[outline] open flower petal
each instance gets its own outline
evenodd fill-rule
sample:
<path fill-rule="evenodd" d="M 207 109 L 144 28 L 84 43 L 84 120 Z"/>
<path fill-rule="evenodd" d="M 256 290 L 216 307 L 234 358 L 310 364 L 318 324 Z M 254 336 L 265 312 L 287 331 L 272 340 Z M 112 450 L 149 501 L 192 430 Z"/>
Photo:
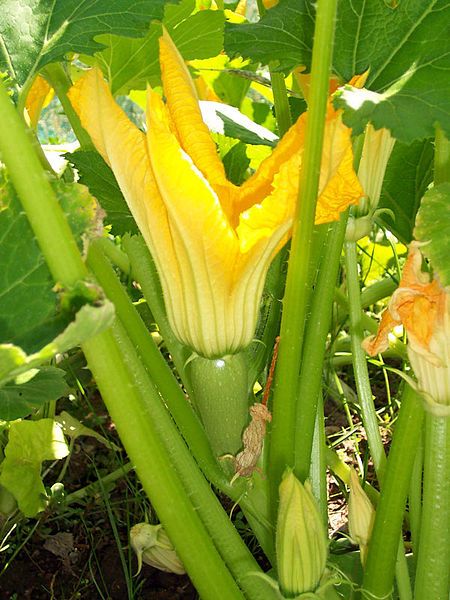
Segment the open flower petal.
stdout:
<path fill-rule="evenodd" d="M 215 192 L 181 147 L 175 135 L 171 132 L 165 106 L 157 94 L 150 91 L 148 106 L 148 130 L 147 139 L 152 168 L 167 210 L 175 259 L 179 267 L 180 279 L 178 283 L 184 296 L 183 302 L 190 307 L 192 318 L 182 339 L 203 354 L 220 355 L 227 345 L 226 341 L 220 339 L 227 328 L 228 303 L 232 291 L 234 267 L 238 258 L 239 246 L 235 233 L 229 223 Z M 178 319 L 175 311 L 173 320 Z"/>
<path fill-rule="evenodd" d="M 177 289 L 176 283 L 179 277 L 178 264 L 173 260 L 172 241 L 167 218 L 167 212 L 156 184 L 149 160 L 145 136 L 128 118 L 114 100 L 100 70 L 92 69 L 80 78 L 69 93 L 69 97 L 80 118 L 83 127 L 87 130 L 100 154 L 111 167 L 137 224 L 151 251 L 159 272 L 163 288 Z M 168 306 L 172 302 L 178 304 L 181 300 L 173 295 L 165 299 Z M 188 321 L 187 314 L 183 320 Z"/>
<path fill-rule="evenodd" d="M 95 69 L 83 76 L 70 92 L 71 101 L 98 150 L 112 168 L 122 191 L 154 258 L 160 276 L 168 316 L 174 332 L 180 340 L 200 354 L 212 358 L 237 352 L 250 343 L 254 334 L 261 296 L 268 268 L 276 252 L 289 237 L 297 197 L 299 173 L 303 151 L 305 115 L 286 135 L 275 150 L 271 159 L 263 162 L 257 174 L 240 188 L 228 182 L 211 137 L 202 119 L 194 87 L 185 64 L 166 32 L 159 42 L 163 84 L 167 102 L 152 90 L 148 91 L 147 136 L 132 124 L 114 101 L 100 72 Z M 351 167 L 350 131 L 343 126 L 337 113 L 331 107 L 327 119 L 317 218 L 317 223 L 336 219 L 347 204 L 358 199 L 360 191 Z"/>
<path fill-rule="evenodd" d="M 178 50 L 168 35 L 165 31 L 160 40 L 160 59 L 164 93 L 170 114 L 170 118 L 182 147 L 189 155 L 196 166 L 209 181 L 225 184 L 226 180 L 224 167 L 218 156 L 215 144 L 202 117 L 198 102 L 196 90 L 186 65 Z"/>
<path fill-rule="evenodd" d="M 318 224 L 339 220 L 339 214 L 352 204 L 356 204 L 364 193 L 353 168 L 353 155 L 351 143 L 351 130 L 342 123 L 340 111 L 335 111 L 330 101 L 327 110 L 320 179 L 319 184 L 319 197 L 316 210 L 315 223 Z M 274 186 L 275 177 L 280 171 L 282 165 L 292 160 L 296 165 L 297 171 L 297 177 L 292 180 L 292 184 L 298 189 L 299 172 L 303 155 L 305 131 L 307 124 L 308 113 L 304 113 L 283 137 L 271 155 L 263 161 L 256 173 L 241 186 L 241 195 L 239 199 L 239 206 L 235 209 L 242 212 L 271 193 Z M 293 190 L 295 197 L 297 192 Z"/>

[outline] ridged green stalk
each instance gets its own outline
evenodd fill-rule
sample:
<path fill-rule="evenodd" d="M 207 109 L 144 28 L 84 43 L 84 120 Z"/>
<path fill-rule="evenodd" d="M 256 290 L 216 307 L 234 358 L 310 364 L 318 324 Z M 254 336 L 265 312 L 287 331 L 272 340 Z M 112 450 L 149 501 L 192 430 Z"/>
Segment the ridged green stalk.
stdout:
<path fill-rule="evenodd" d="M 306 288 L 309 274 L 309 263 L 320 172 L 331 59 L 334 31 L 334 23 L 337 0 L 318 0 L 311 74 L 311 87 L 308 124 L 299 193 L 299 197 L 294 224 L 281 327 L 280 343 L 273 398 L 273 416 L 269 456 L 270 499 L 274 518 L 277 512 L 278 496 L 278 487 L 285 467 L 294 465 L 296 411 L 298 378 L 303 342 L 303 331 L 309 294 Z"/>
<path fill-rule="evenodd" d="M 440 417 L 427 413 L 426 416 L 424 460 L 423 503 L 420 533 L 420 539 L 417 563 L 415 591 L 415 600 L 448 600 L 450 592 L 450 417 Z"/>
<path fill-rule="evenodd" d="M 423 418 L 423 410 L 421 402 L 416 393 L 409 386 L 405 386 L 398 418 L 396 422 L 380 496 L 376 509 L 376 515 L 371 537 L 364 575 L 363 588 L 368 598 L 387 598 L 392 591 L 396 561 L 399 545 L 399 534 L 402 529 L 402 525 L 409 486 L 416 450 L 421 433 Z"/>
<path fill-rule="evenodd" d="M 345 260 L 349 306 L 351 345 L 355 379 L 361 410 L 363 422 L 367 437 L 370 450 L 379 479 L 382 478 L 386 460 L 373 399 L 368 372 L 366 356 L 361 344 L 364 337 L 360 322 L 362 313 L 360 295 L 356 243 L 351 241 L 345 243 Z"/>
<path fill-rule="evenodd" d="M 326 247 L 322 259 L 305 336 L 305 347 L 307 351 L 303 358 L 298 390 L 297 423 L 295 451 L 295 472 L 303 482 L 309 474 L 314 427 L 317 411 L 317 400 L 321 391 L 323 366 L 327 336 L 330 328 L 333 297 L 340 264 L 340 259 L 346 228 L 346 219 L 343 215 L 340 221 L 330 226 Z"/>

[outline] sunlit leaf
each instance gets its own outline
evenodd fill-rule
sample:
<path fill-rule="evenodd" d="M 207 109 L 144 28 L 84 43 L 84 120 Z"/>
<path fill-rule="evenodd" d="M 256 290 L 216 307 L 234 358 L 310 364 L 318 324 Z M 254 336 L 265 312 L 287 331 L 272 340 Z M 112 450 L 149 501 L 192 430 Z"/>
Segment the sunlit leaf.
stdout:
<path fill-rule="evenodd" d="M 46 508 L 47 502 L 44 486 L 41 477 L 41 466 L 44 461 L 64 458 L 69 452 L 61 427 L 51 419 L 42 419 L 37 421 L 22 420 L 11 423 L 8 442 L 5 448 L 5 455 L 0 476 L 0 483 L 14 495 L 23 514 L 28 517 L 33 517 Z"/>
<path fill-rule="evenodd" d="M 157 86 L 160 82 L 160 76 L 158 39 L 162 31 L 160 23 L 152 23 L 144 38 L 138 39 L 115 35 L 105 35 L 95 38 L 105 46 L 104 50 L 96 53 L 96 61 L 107 77 L 113 94 L 126 94 L 131 90 L 145 89 L 148 84 Z M 185 60 L 210 58 L 221 52 L 223 45 L 224 11 L 206 10 L 191 14 L 195 9 L 195 0 L 184 0 L 178 5 L 166 5 L 163 22 Z"/>
<path fill-rule="evenodd" d="M 39 69 L 52 62 L 60 60 L 69 52 L 76 52 L 91 55 L 103 46 L 93 38 L 106 33 L 131 37 L 144 37 L 147 31 L 150 21 L 163 18 L 164 0 L 91 0 L 87 3 L 76 0 L 5 0 L 2 4 L 0 15 L 0 70 L 7 71 L 20 86 Z"/>
<path fill-rule="evenodd" d="M 333 70 L 344 82 L 349 81 L 352 76 L 370 70 L 367 82 L 368 89 L 383 94 L 376 99 L 355 90 L 348 90 L 340 97 L 339 106 L 346 107 L 346 122 L 360 132 L 369 118 L 376 127 L 388 127 L 397 139 L 407 142 L 432 136 L 437 121 L 450 136 L 450 6 L 446 0 L 427 2 L 420 0 L 399 1 L 394 5 L 388 2 L 366 2 L 362 0 L 342 0 L 338 5 L 334 47 Z M 277 60 L 279 68 L 286 72 L 296 65 L 310 67 L 315 7 L 313 0 L 280 0 L 278 5 L 270 9 L 257 24 L 227 24 L 225 32 L 225 49 L 231 55 L 238 55 L 266 64 Z"/>

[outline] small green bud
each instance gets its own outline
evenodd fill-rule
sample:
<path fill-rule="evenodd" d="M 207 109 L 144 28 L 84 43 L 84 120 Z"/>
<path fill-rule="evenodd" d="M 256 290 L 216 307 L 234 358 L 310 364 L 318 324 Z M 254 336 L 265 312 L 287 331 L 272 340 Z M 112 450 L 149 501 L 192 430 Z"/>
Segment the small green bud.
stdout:
<path fill-rule="evenodd" d="M 346 232 L 346 241 L 352 241 L 356 242 L 366 236 L 371 232 L 372 226 L 372 215 L 369 215 L 361 217 L 355 217 L 350 215 L 347 223 Z"/>
<path fill-rule="evenodd" d="M 137 574 L 139 574 L 143 562 L 163 571 L 178 574 L 184 574 L 185 570 L 183 565 L 176 552 L 162 525 L 151 525 L 147 523 L 139 523 L 131 528 L 130 533 L 130 542 L 133 549 L 136 553 L 138 562 L 138 569 Z"/>
<path fill-rule="evenodd" d="M 363 565 L 366 559 L 371 533 L 375 516 L 375 510 L 373 506 L 360 484 L 359 479 L 354 469 L 350 469 L 350 492 L 348 500 L 348 512 L 349 530 L 350 536 L 354 543 L 358 544 L 360 548 L 360 557 Z"/>
<path fill-rule="evenodd" d="M 314 592 L 318 587 L 325 570 L 328 548 L 326 532 L 308 481 L 303 486 L 289 469 L 284 475 L 279 489 L 280 499 L 276 535 L 276 546 L 278 577 L 281 590 L 285 596 L 292 597 L 308 592 Z"/>

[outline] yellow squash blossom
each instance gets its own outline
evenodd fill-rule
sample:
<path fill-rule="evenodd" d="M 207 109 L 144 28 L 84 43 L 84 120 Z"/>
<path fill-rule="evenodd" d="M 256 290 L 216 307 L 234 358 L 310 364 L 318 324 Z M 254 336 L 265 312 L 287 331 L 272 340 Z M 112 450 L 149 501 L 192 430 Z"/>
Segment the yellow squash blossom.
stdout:
<path fill-rule="evenodd" d="M 257 172 L 239 188 L 228 181 L 213 140 L 202 119 L 195 87 L 185 64 L 167 33 L 160 38 L 160 57 L 165 103 L 156 92 L 148 89 L 147 134 L 133 125 L 115 102 L 99 70 L 93 69 L 85 74 L 70 91 L 70 98 L 97 149 L 112 169 L 131 211 L 155 261 L 162 285 L 168 317 L 177 337 L 201 355 L 212 358 L 238 352 L 252 341 L 265 277 L 272 258 L 289 237 L 297 197 L 299 170 L 303 153 L 306 116 L 302 116 L 280 142 L 270 157 L 263 162 Z M 353 169 L 350 133 L 330 103 L 328 110 L 316 224 L 339 219 L 340 212 L 360 198 L 362 191 Z"/>
<path fill-rule="evenodd" d="M 420 391 L 433 409 L 441 412 L 446 410 L 437 406 L 450 406 L 450 290 L 442 286 L 437 278 L 432 279 L 428 273 L 422 271 L 422 256 L 419 242 L 411 242 L 409 253 L 398 289 L 394 293 L 386 310 L 383 314 L 378 333 L 366 339 L 362 344 L 370 355 L 385 351 L 389 345 L 388 334 L 395 325 L 403 324 L 408 336 L 408 354 L 412 367 L 417 378 Z"/>

